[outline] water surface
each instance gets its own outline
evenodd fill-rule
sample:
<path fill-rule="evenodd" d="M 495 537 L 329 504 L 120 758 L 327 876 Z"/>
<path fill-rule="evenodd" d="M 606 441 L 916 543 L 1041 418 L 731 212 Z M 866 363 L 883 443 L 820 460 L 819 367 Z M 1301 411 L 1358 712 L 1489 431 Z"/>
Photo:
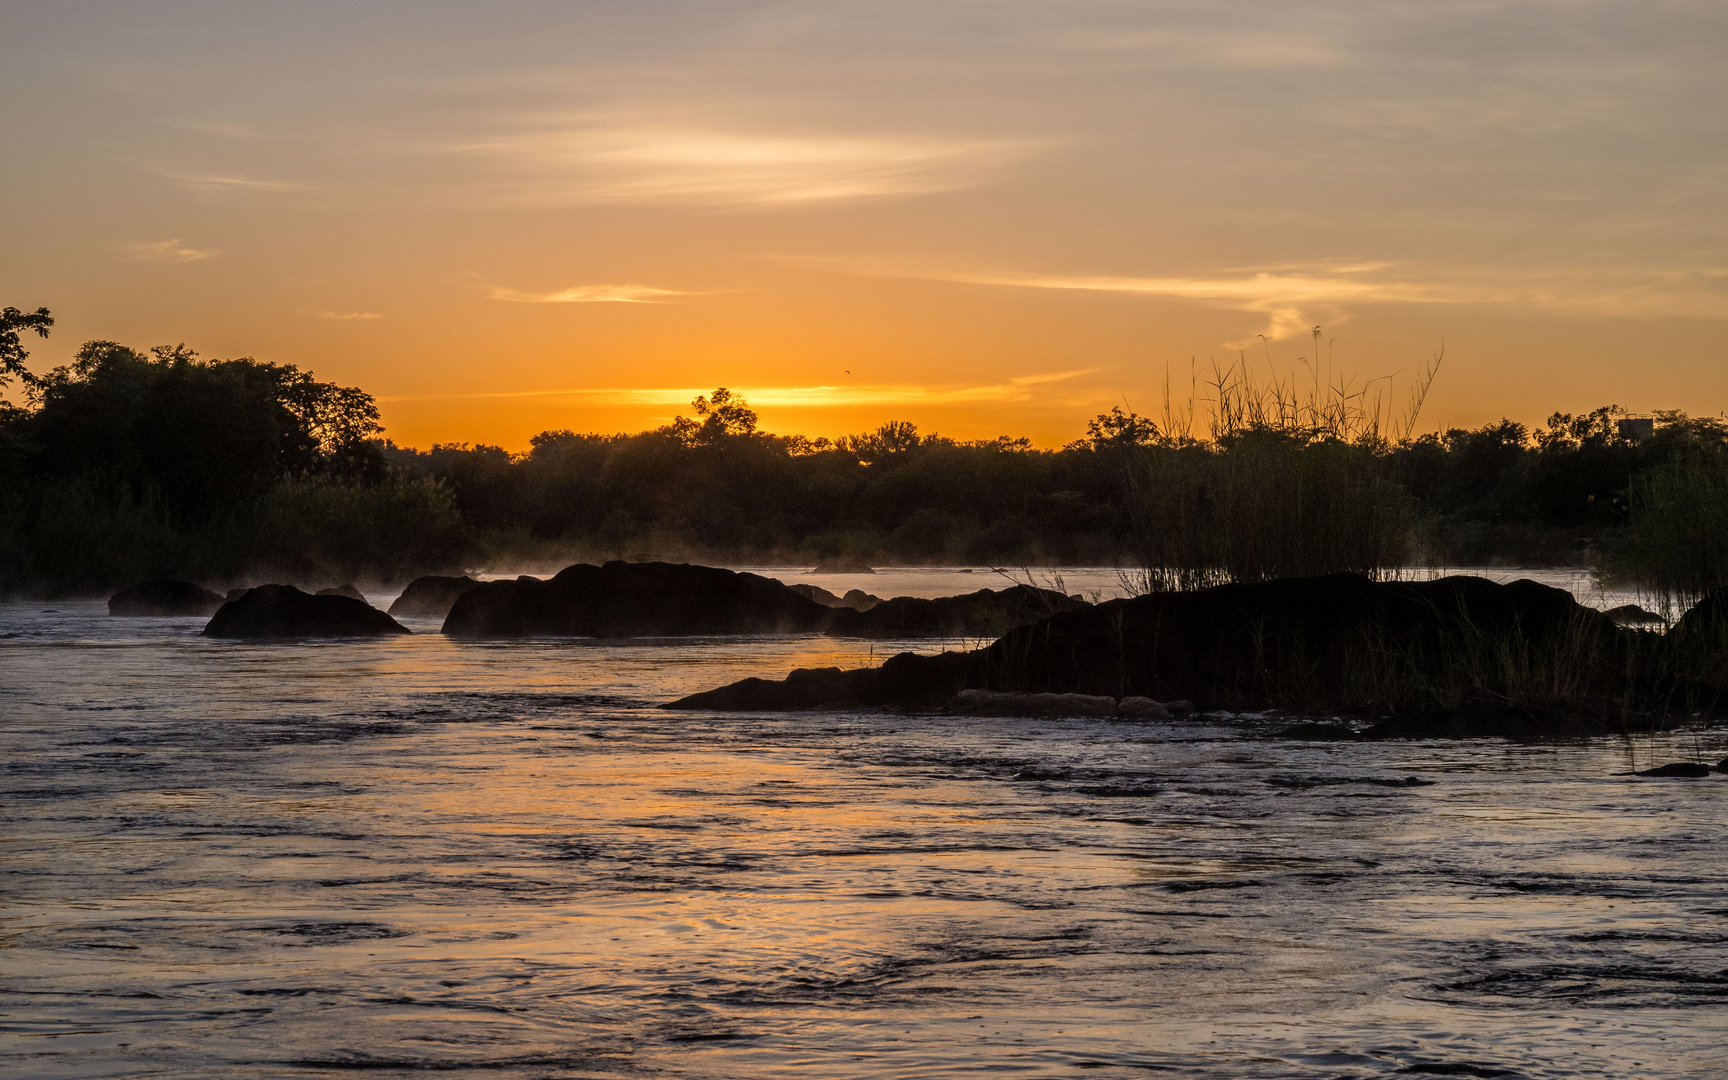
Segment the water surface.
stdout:
<path fill-rule="evenodd" d="M 1728 872 L 1721 855 L 1728 778 L 1654 782 L 1613 775 L 1635 766 L 1728 755 L 1728 731 L 1557 743 L 1301 744 L 1269 738 L 1277 720 L 1243 717 L 1168 725 L 845 714 L 783 716 L 664 713 L 657 703 L 732 680 L 807 665 L 877 662 L 899 644 L 766 637 L 663 642 L 452 643 L 421 622 L 410 639 L 282 645 L 205 641 L 197 619 L 108 619 L 101 604 L 0 605 L 0 1071 L 31 1077 L 173 1076 L 822 1077 L 1013 1075 L 1032 1077 L 1728 1076 Z"/>

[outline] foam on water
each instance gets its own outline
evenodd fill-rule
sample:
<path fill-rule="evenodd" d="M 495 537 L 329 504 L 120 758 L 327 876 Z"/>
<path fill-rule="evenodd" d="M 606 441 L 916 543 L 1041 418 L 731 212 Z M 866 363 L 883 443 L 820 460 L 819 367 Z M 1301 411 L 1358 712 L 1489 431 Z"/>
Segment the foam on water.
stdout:
<path fill-rule="evenodd" d="M 1555 743 L 1304 744 L 1272 739 L 1273 717 L 1165 725 L 847 714 L 768 716 L 661 713 L 657 703 L 735 679 L 812 665 L 872 663 L 905 644 L 779 638 L 644 642 L 451 643 L 421 622 L 414 638 L 284 645 L 205 641 L 197 619 L 109 619 L 99 603 L 0 606 L 0 891 L 0 1068 L 22 1076 L 638 1076 L 1030 1076 L 1361 1077 L 1389 1075 L 1691 1077 L 1728 1074 L 1728 874 L 1720 855 L 1728 779 L 1645 781 L 1612 775 L 1634 766 L 1728 755 L 1726 732 Z"/>

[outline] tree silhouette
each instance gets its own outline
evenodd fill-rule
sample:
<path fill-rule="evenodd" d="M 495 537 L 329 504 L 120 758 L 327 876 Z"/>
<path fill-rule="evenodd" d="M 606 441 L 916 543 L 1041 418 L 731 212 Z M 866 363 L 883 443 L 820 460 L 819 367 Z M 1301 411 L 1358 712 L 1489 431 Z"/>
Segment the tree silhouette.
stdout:
<path fill-rule="evenodd" d="M 40 380 L 23 365 L 29 354 L 22 346 L 21 333 L 33 331 L 45 339 L 54 321 L 48 309 L 43 307 L 30 314 L 13 307 L 7 307 L 0 311 L 0 390 L 5 389 L 13 378 L 19 379 L 26 388 L 34 389 Z"/>

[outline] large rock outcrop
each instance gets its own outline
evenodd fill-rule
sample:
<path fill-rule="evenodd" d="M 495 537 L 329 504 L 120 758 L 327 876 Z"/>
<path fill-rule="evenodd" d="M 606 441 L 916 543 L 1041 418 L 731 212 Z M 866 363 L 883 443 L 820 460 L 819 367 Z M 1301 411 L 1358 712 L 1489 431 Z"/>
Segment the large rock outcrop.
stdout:
<path fill-rule="evenodd" d="M 465 576 L 459 577 L 429 575 L 412 580 L 387 611 L 393 617 L 425 618 L 445 618 L 459 597 L 483 583 Z"/>
<path fill-rule="evenodd" d="M 193 583 L 174 580 L 152 580 L 127 587 L 110 598 L 108 603 L 110 616 L 210 616 L 223 604 L 222 596 Z"/>
<path fill-rule="evenodd" d="M 1049 590 L 1022 584 L 998 591 L 986 589 L 963 595 L 932 599 L 899 596 L 862 610 L 840 612 L 827 630 L 830 636 L 881 639 L 928 637 L 996 639 L 1014 629 L 1056 614 L 1091 607 L 1089 603 Z"/>
<path fill-rule="evenodd" d="M 694 565 L 612 561 L 600 566 L 581 564 L 567 567 L 549 580 L 523 579 L 487 582 L 459 596 L 445 621 L 442 632 L 455 637 L 585 636 L 606 637 L 818 633 L 832 616 L 830 610 L 777 581 L 752 574 Z"/>
<path fill-rule="evenodd" d="M 204 630 L 206 637 L 256 639 L 339 637 L 374 637 L 410 633 L 389 615 L 364 603 L 343 595 L 310 595 L 290 585 L 270 584 L 251 589 L 237 599 L 223 603 Z"/>
<path fill-rule="evenodd" d="M 1351 710 L 1378 713 L 1508 709 L 1605 716 L 1636 695 L 1652 693 L 1656 636 L 1620 628 L 1599 612 L 1578 605 L 1569 593 L 1525 580 L 1503 585 L 1472 576 L 1417 582 L 1376 582 L 1355 573 L 1224 586 L 1194 592 L 1154 594 L 1057 614 L 1013 631 L 983 650 L 927 656 L 904 653 L 871 670 L 804 670 L 781 682 L 749 680 L 675 702 L 672 708 L 795 709 L 854 703 L 915 710 L 943 708 L 962 689 L 1180 699 L 1211 709 Z"/>

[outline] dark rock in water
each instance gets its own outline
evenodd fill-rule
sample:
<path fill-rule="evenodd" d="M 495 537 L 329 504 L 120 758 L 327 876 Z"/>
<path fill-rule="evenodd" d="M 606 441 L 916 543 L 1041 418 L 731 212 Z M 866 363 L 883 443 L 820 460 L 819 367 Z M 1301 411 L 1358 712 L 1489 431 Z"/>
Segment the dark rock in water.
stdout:
<path fill-rule="evenodd" d="M 545 582 L 531 578 L 486 582 L 458 597 L 444 622 L 443 633 L 462 637 L 579 636 L 607 637 L 817 633 L 833 615 L 830 610 L 779 582 L 752 574 L 701 566 L 613 561 L 600 566 L 572 565 Z"/>
<path fill-rule="evenodd" d="M 318 590 L 315 595 L 322 596 L 342 596 L 357 600 L 370 606 L 365 596 L 351 583 L 345 583 L 341 585 Z"/>
<path fill-rule="evenodd" d="M 1628 604 L 1609 609 L 1603 613 L 1618 625 L 1627 626 L 1661 626 L 1665 621 L 1660 614 L 1649 611 L 1635 604 Z"/>
<path fill-rule="evenodd" d="M 473 578 L 429 575 L 418 578 L 410 583 L 388 610 L 393 617 L 429 618 L 445 618 L 460 595 L 482 584 Z"/>
<path fill-rule="evenodd" d="M 876 574 L 875 569 L 863 560 L 853 557 L 842 556 L 820 561 L 810 572 L 816 574 Z"/>
<path fill-rule="evenodd" d="M 964 688 L 969 654 L 943 653 L 932 657 L 902 652 L 876 668 L 844 670 L 839 668 L 796 669 L 780 682 L 751 678 L 669 704 L 666 708 L 726 711 L 788 711 L 867 706 L 904 708 L 910 702 L 919 707 L 938 708 Z"/>
<path fill-rule="evenodd" d="M 1025 585 L 1016 585 L 1000 591 L 986 589 L 964 595 L 934 599 L 898 597 L 877 604 L 866 610 L 840 613 L 828 629 L 829 636 L 866 638 L 965 637 L 996 639 L 1014 629 L 1058 613 L 1078 610 L 1092 606 L 1058 592 Z"/>
<path fill-rule="evenodd" d="M 849 590 L 841 597 L 819 586 L 802 583 L 786 586 L 791 590 L 807 597 L 817 603 L 829 608 L 847 608 L 860 611 L 865 611 L 882 602 L 881 599 L 858 589 Z"/>
<path fill-rule="evenodd" d="M 1474 717 L 1460 734 L 1499 734 L 1508 700 L 1522 700 L 1527 714 L 1553 707 L 1606 713 L 1636 688 L 1637 665 L 1652 636 L 1620 628 L 1564 591 L 1528 581 L 1499 584 L 1477 577 L 1381 582 L 1346 572 L 1322 577 L 1227 585 L 1193 592 L 1153 594 L 1065 611 L 1012 631 L 986 649 L 935 657 L 902 654 L 877 669 L 835 673 L 797 685 L 751 680 L 675 703 L 675 708 L 815 708 L 824 700 L 850 700 L 912 710 L 941 708 L 961 688 L 1191 701 L 1208 710 L 1279 708 L 1308 713 L 1341 711 L 1399 714 L 1363 737 L 1432 737 L 1421 717 Z M 1551 670 L 1563 674 L 1567 701 L 1530 700 L 1529 686 Z"/>
<path fill-rule="evenodd" d="M 952 698 L 944 711 L 965 715 L 1012 717 L 1115 717 L 1118 713 L 1117 702 L 1110 697 L 1078 694 L 1021 693 L 974 689 L 961 691 Z"/>
<path fill-rule="evenodd" d="M 1699 778 L 1709 776 L 1713 770 L 1711 766 L 1700 763 L 1672 763 L 1649 769 L 1638 771 L 1632 774 L 1640 777 L 1663 778 Z"/>
<path fill-rule="evenodd" d="M 1728 695 L 1728 586 L 1709 593 L 1682 616 L 1662 638 L 1667 657 L 1676 674 Z"/>
<path fill-rule="evenodd" d="M 224 602 L 204 630 L 206 636 L 225 638 L 295 638 L 384 636 L 410 633 L 389 615 L 350 597 L 338 595 L 310 595 L 290 585 L 270 584 L 250 589 L 240 599 Z"/>
<path fill-rule="evenodd" d="M 1348 725 L 1336 723 L 1314 722 L 1305 722 L 1289 726 L 1275 733 L 1274 738 L 1314 741 L 1352 741 L 1358 738 L 1357 733 Z"/>
<path fill-rule="evenodd" d="M 238 587 L 229 590 L 224 598 L 224 602 L 236 600 L 245 595 L 250 589 L 250 587 Z"/>
<path fill-rule="evenodd" d="M 800 594 L 825 607 L 833 608 L 842 606 L 841 597 L 819 586 L 803 583 L 797 583 L 786 586 L 791 590 Z"/>
<path fill-rule="evenodd" d="M 220 595 L 193 583 L 173 580 L 153 580 L 129 586 L 112 596 L 108 603 L 110 616 L 209 616 L 221 606 L 223 599 Z"/>

